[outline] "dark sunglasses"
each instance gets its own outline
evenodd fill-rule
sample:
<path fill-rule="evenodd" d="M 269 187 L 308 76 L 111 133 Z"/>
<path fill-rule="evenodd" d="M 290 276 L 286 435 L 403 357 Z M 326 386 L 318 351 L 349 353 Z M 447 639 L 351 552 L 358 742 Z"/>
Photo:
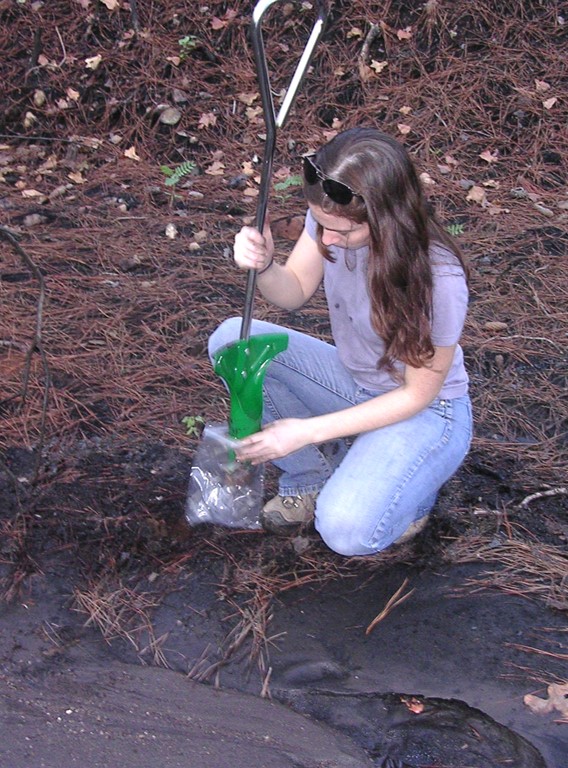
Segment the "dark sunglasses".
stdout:
<path fill-rule="evenodd" d="M 343 206 L 349 204 L 355 196 L 359 196 L 350 187 L 343 183 L 326 176 L 312 159 L 315 154 L 303 156 L 303 171 L 305 180 L 310 186 L 320 181 L 324 192 L 333 202 Z"/>

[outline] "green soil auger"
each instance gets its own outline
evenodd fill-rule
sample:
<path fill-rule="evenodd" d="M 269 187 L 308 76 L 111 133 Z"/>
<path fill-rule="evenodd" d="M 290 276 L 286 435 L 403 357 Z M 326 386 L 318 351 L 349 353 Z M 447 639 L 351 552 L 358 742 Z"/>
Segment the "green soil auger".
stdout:
<path fill-rule="evenodd" d="M 256 283 L 256 270 L 250 270 L 248 274 L 240 340 L 227 346 L 215 355 L 214 370 L 224 381 L 229 391 L 231 400 L 229 424 L 229 435 L 237 440 L 260 430 L 263 404 L 262 387 L 267 366 L 276 355 L 287 348 L 288 338 L 286 334 L 267 334 L 250 337 L 250 330 Z M 262 0 L 254 7 L 251 29 L 251 33 L 266 129 L 266 140 L 255 225 L 259 232 L 263 231 L 267 208 L 277 130 L 283 127 L 323 30 L 327 14 L 326 6 L 319 4 L 317 11 L 317 19 L 289 86 L 285 98 L 277 116 L 275 113 L 265 55 L 261 24 L 265 11 L 279 0 Z"/>

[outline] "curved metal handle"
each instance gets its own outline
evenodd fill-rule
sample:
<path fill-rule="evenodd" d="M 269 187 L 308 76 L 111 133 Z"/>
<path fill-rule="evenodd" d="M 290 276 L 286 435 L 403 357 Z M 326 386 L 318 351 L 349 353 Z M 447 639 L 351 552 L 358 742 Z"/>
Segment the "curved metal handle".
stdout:
<path fill-rule="evenodd" d="M 275 113 L 264 47 L 261 23 L 265 13 L 277 0 L 259 0 L 253 11 L 251 27 L 252 42 L 256 65 L 266 130 L 266 137 L 255 223 L 255 227 L 262 233 L 265 222 L 277 129 L 284 125 L 315 50 L 323 32 L 328 13 L 328 9 L 324 0 L 317 0 L 317 17 L 308 40 L 289 85 L 283 102 L 277 116 Z M 240 335 L 241 340 L 249 337 L 257 275 L 256 270 L 249 270 L 247 280 L 244 311 Z"/>

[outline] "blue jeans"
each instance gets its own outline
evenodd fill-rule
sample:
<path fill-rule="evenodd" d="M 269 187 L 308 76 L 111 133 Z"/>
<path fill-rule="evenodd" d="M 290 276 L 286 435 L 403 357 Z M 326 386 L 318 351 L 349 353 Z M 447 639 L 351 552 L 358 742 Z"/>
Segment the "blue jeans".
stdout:
<path fill-rule="evenodd" d="M 469 449 L 472 433 L 472 417 L 469 396 L 442 400 L 437 398 L 425 409 L 407 420 L 355 436 L 353 440 L 337 439 L 324 444 L 308 446 L 273 463 L 282 470 L 278 492 L 285 497 L 305 493 L 318 493 L 314 526 L 331 549 L 342 555 L 364 555 L 379 552 L 395 542 L 414 521 L 428 514 L 433 506 L 440 488 L 458 469 Z M 268 367 L 265 378 L 263 423 L 290 417 L 307 417 L 339 411 L 382 394 L 361 388 L 341 363 L 334 346 L 305 334 L 255 319 L 252 324 L 252 334 L 286 332 L 289 337 L 289 348 L 275 357 Z M 209 340 L 209 355 L 239 338 L 241 318 L 232 318 L 222 323 Z"/>

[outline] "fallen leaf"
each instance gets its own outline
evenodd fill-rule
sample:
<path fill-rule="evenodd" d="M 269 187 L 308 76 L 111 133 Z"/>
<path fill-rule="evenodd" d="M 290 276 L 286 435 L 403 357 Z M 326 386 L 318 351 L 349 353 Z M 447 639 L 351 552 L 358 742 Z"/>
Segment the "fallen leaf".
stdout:
<path fill-rule="evenodd" d="M 32 198 L 41 197 L 42 193 L 37 190 L 33 189 L 24 189 L 21 193 L 24 198 Z"/>
<path fill-rule="evenodd" d="M 487 188 L 498 188 L 500 187 L 500 183 L 498 181 L 494 180 L 488 180 L 483 182 L 482 181 L 482 185 Z"/>
<path fill-rule="evenodd" d="M 486 207 L 487 213 L 492 216 L 497 215 L 503 213 L 510 213 L 510 209 L 499 206 L 492 203 L 488 203 Z"/>
<path fill-rule="evenodd" d="M 202 129 L 210 127 L 215 126 L 217 121 L 217 118 L 215 114 L 211 112 L 207 113 L 202 113 L 198 123 L 198 128 Z"/>
<path fill-rule="evenodd" d="M 412 31 L 412 27 L 409 26 L 404 29 L 401 29 L 397 30 L 396 34 L 399 40 L 407 40 L 411 38 L 412 38 L 413 33 Z"/>
<path fill-rule="evenodd" d="M 410 711 L 416 714 L 421 714 L 424 710 L 424 703 L 415 697 L 401 697 L 401 700 L 407 708 Z"/>
<path fill-rule="evenodd" d="M 67 88 L 66 93 L 67 97 L 73 101 L 78 101 L 80 97 L 80 93 L 72 88 L 71 87 Z"/>
<path fill-rule="evenodd" d="M 537 92 L 542 93 L 547 91 L 551 88 L 550 84 L 545 81 L 535 79 L 535 87 Z"/>
<path fill-rule="evenodd" d="M 86 68 L 93 70 L 93 71 L 97 69 L 100 64 L 102 60 L 102 55 L 96 55 L 96 56 L 85 58 L 85 64 Z"/>
<path fill-rule="evenodd" d="M 360 28 L 354 27 L 352 28 L 347 33 L 347 39 L 349 39 L 355 37 L 361 37 L 363 36 L 363 32 Z"/>
<path fill-rule="evenodd" d="M 214 16 L 211 21 L 211 25 L 212 29 L 217 30 L 218 30 L 222 29 L 226 27 L 228 22 L 224 21 L 219 18 Z"/>
<path fill-rule="evenodd" d="M 41 107 L 45 104 L 46 100 L 46 96 L 44 91 L 38 89 L 34 93 L 33 97 L 34 105 L 37 107 Z"/>
<path fill-rule="evenodd" d="M 41 164 L 37 170 L 39 174 L 49 172 L 56 168 L 58 163 L 56 155 L 52 154 Z"/>
<path fill-rule="evenodd" d="M 426 172 L 422 172 L 419 177 L 422 183 L 426 185 L 435 185 L 436 183 L 432 177 Z"/>
<path fill-rule="evenodd" d="M 132 146 L 124 151 L 124 156 L 130 159 L 132 159 L 136 161 L 140 161 L 141 158 L 138 156 L 136 150 L 134 146 Z"/>
<path fill-rule="evenodd" d="M 474 185 L 470 189 L 465 200 L 479 203 L 483 205 L 486 201 L 486 192 L 482 187 Z"/>
<path fill-rule="evenodd" d="M 254 169 L 253 165 L 251 161 L 244 161 L 241 166 L 243 174 L 247 176 L 252 176 L 254 173 Z"/>
<path fill-rule="evenodd" d="M 412 112 L 412 108 L 409 106 L 403 106 L 399 108 L 399 112 L 403 114 L 403 115 L 407 115 L 411 113 Z"/>
<path fill-rule="evenodd" d="M 384 69 L 388 67 L 388 62 L 386 61 L 380 61 L 372 60 L 370 64 L 370 67 L 375 73 L 380 74 Z"/>
<path fill-rule="evenodd" d="M 498 161 L 498 152 L 496 149 L 493 153 L 488 149 L 483 152 L 479 154 L 479 157 L 486 162 L 490 164 Z"/>
<path fill-rule="evenodd" d="M 248 197 L 257 197 L 259 193 L 259 189 L 252 188 L 248 188 L 244 190 L 244 195 Z"/>
<path fill-rule="evenodd" d="M 205 230 L 201 230 L 197 232 L 196 232 L 193 237 L 195 242 L 200 243 L 205 242 L 208 238 L 209 236 L 207 231 Z"/>
<path fill-rule="evenodd" d="M 85 179 L 80 172 L 71 172 L 68 174 L 68 178 L 76 184 L 80 185 L 85 183 Z"/>
<path fill-rule="evenodd" d="M 411 132 L 411 126 L 410 126 L 406 124 L 399 123 L 397 126 L 399 131 L 402 135 L 406 135 Z"/>
<path fill-rule="evenodd" d="M 25 128 L 29 128 L 37 121 L 37 117 L 33 113 L 29 111 L 25 113 L 23 124 Z"/>
<path fill-rule="evenodd" d="M 555 96 L 551 98 L 542 102 L 544 108 L 548 110 L 549 109 L 550 109 L 556 104 L 558 100 Z"/>
<path fill-rule="evenodd" d="M 216 161 L 211 164 L 205 171 L 205 174 L 215 176 L 224 175 L 225 166 L 222 162 Z"/>
<path fill-rule="evenodd" d="M 118 8 L 120 3 L 120 0 L 99 0 L 110 10 L 114 10 Z"/>
<path fill-rule="evenodd" d="M 262 107 L 258 106 L 259 107 L 248 107 L 245 111 L 246 116 L 248 120 L 252 122 L 259 118 L 263 111 Z"/>
<path fill-rule="evenodd" d="M 282 166 L 274 171 L 273 174 L 274 178 L 284 180 L 288 179 L 291 175 L 292 172 L 289 166 Z"/>
<path fill-rule="evenodd" d="M 531 694 L 524 695 L 524 702 L 535 714 L 546 714 L 556 710 L 565 716 L 568 716 L 568 683 L 556 684 L 556 683 L 548 686 L 547 690 L 548 696 L 547 700 Z"/>
<path fill-rule="evenodd" d="M 364 63 L 360 61 L 358 64 L 358 70 L 359 76 L 362 82 L 368 82 L 373 76 L 373 72 L 369 66 Z"/>
<path fill-rule="evenodd" d="M 103 143 L 101 139 L 94 137 L 82 137 L 81 142 L 83 146 L 93 149 L 99 149 Z"/>
<path fill-rule="evenodd" d="M 181 57 L 177 56 L 168 56 L 165 60 L 171 63 L 175 66 L 177 67 L 180 65 L 181 61 Z"/>
<path fill-rule="evenodd" d="M 449 165 L 452 165 L 457 166 L 459 163 L 454 157 L 447 153 L 444 157 L 445 162 Z"/>
<path fill-rule="evenodd" d="M 259 97 L 259 92 L 252 92 L 248 93 L 242 92 L 237 95 L 237 99 L 242 103 L 248 106 L 252 106 L 252 105 Z"/>

